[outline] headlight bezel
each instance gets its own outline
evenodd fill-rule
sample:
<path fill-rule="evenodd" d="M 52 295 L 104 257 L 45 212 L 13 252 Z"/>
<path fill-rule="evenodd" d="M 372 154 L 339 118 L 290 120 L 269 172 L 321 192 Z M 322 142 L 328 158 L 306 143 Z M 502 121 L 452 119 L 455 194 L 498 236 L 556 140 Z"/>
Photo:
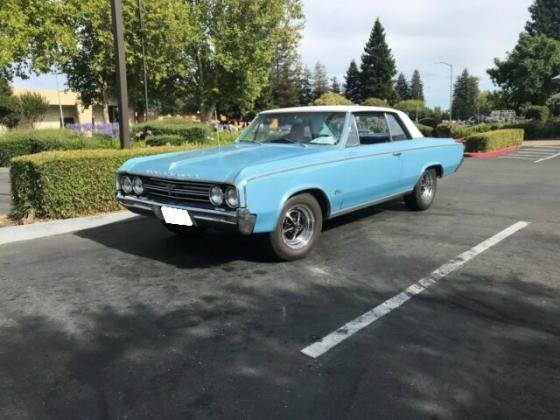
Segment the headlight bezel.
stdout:
<path fill-rule="evenodd" d="M 220 186 L 216 185 L 212 185 L 209 190 L 208 194 L 209 200 L 211 204 L 217 207 L 222 206 L 225 198 L 223 189 Z M 219 197 L 220 198 L 216 200 L 212 199 L 217 197 Z M 216 195 L 214 198 L 214 194 L 216 194 Z"/>
<path fill-rule="evenodd" d="M 133 191 L 132 178 L 128 175 L 123 175 L 122 177 L 121 175 L 120 183 L 122 191 L 126 194 L 131 194 Z"/>
<path fill-rule="evenodd" d="M 144 190 L 142 178 L 138 177 L 139 176 L 134 176 L 132 179 L 132 188 L 134 193 L 139 196 L 143 194 Z M 137 185 L 137 181 L 139 182 L 139 186 Z"/>
<path fill-rule="evenodd" d="M 239 207 L 239 196 L 237 188 L 233 187 L 234 186 L 229 186 L 228 188 L 227 186 L 224 196 L 224 200 L 227 206 L 233 209 L 235 209 Z M 230 202 L 230 201 L 233 197 L 234 201 L 234 203 Z"/>

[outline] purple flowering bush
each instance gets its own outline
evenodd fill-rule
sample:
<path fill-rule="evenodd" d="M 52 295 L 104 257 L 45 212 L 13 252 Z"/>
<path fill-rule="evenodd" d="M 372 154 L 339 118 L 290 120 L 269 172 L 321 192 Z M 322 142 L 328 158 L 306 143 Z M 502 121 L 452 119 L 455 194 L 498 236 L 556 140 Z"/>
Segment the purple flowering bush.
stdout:
<path fill-rule="evenodd" d="M 68 124 L 66 127 L 70 130 L 72 134 L 77 135 L 83 135 L 90 136 L 94 134 L 109 138 L 116 139 L 119 135 L 119 123 L 99 123 L 94 125 L 91 123 L 78 123 L 76 124 Z"/>

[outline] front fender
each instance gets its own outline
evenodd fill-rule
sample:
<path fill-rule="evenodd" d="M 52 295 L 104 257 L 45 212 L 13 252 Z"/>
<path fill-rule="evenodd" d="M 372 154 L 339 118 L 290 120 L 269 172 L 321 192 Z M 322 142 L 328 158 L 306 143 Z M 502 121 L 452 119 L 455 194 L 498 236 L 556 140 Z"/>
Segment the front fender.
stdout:
<path fill-rule="evenodd" d="M 257 219 L 254 231 L 256 233 L 269 232 L 273 231 L 276 227 L 280 213 L 287 200 L 294 195 L 300 192 L 312 189 L 318 190 L 324 193 L 327 198 L 330 208 L 333 208 L 333 203 L 326 190 L 325 186 L 315 182 L 310 182 L 294 183 L 293 174 L 284 173 L 284 174 L 250 180 L 244 186 L 245 203 L 250 212 L 257 215 Z"/>

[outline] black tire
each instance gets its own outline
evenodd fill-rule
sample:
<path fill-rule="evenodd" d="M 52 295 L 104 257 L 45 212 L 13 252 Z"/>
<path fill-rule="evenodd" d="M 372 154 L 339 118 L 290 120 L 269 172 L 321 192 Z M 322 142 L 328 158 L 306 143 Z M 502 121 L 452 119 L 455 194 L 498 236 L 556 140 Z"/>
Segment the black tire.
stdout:
<path fill-rule="evenodd" d="M 196 235 L 202 233 L 205 229 L 204 227 L 194 226 L 187 226 L 174 224 L 170 224 L 163 222 L 161 223 L 171 232 L 179 236 L 191 236 Z"/>
<path fill-rule="evenodd" d="M 282 210 L 275 230 L 269 234 L 269 239 L 272 250 L 276 257 L 282 260 L 287 261 L 304 258 L 310 252 L 320 235 L 322 228 L 323 217 L 321 207 L 315 198 L 310 194 L 304 193 L 290 198 L 285 204 Z"/>
<path fill-rule="evenodd" d="M 412 192 L 404 196 L 405 203 L 409 209 L 416 211 L 423 211 L 428 209 L 432 204 L 435 198 L 437 187 L 437 174 L 434 168 L 428 168 L 422 175 L 416 184 Z"/>

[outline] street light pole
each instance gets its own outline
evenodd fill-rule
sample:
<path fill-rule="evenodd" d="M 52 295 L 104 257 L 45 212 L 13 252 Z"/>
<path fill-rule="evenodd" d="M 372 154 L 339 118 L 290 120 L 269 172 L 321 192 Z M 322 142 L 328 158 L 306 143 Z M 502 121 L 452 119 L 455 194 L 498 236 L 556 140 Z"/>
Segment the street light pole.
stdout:
<path fill-rule="evenodd" d="M 118 96 L 119 118 L 119 129 L 120 145 L 122 149 L 130 147 L 129 132 L 129 115 L 126 71 L 125 54 L 124 35 L 122 11 L 122 0 L 111 0 L 111 7 L 115 53 L 117 76 Z"/>
<path fill-rule="evenodd" d="M 436 64 L 441 64 L 449 67 L 450 73 L 450 89 L 449 87 L 450 101 L 449 109 L 450 121 L 452 121 L 453 120 L 452 116 L 452 112 L 453 92 L 453 65 L 449 63 L 445 62 L 436 62 Z"/>
<path fill-rule="evenodd" d="M 143 66 L 144 88 L 145 110 L 145 121 L 149 120 L 148 119 L 149 113 L 148 95 L 147 74 L 145 44 L 144 28 L 143 23 L 142 0 L 137 0 L 139 19 L 141 38 L 141 45 L 143 61 Z"/>

